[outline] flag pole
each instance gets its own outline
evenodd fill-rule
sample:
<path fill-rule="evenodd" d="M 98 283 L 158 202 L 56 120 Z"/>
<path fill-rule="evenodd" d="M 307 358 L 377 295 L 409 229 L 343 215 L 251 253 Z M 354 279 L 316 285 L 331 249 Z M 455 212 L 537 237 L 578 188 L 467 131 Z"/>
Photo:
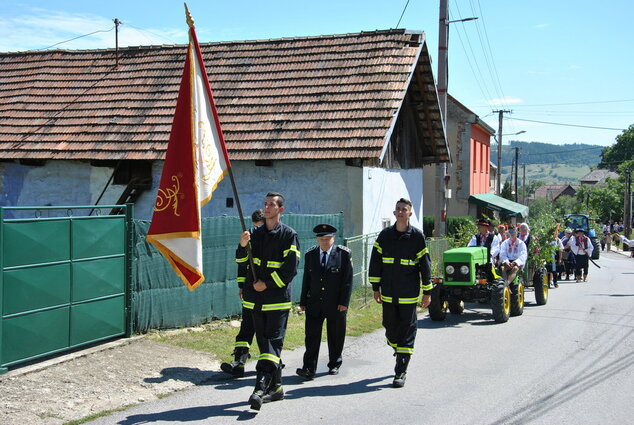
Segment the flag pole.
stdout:
<path fill-rule="evenodd" d="M 203 74 L 206 81 L 206 85 L 209 91 L 209 98 L 215 118 L 218 134 L 222 141 L 223 151 L 226 163 L 230 164 L 228 154 L 225 147 L 224 140 L 217 113 L 206 72 L 206 70 Z M 237 189 L 231 167 L 230 165 L 226 168 L 230 178 L 233 193 L 236 200 L 236 204 L 243 232 L 247 231 L 243 213 L 240 202 Z M 186 15 L 186 21 L 190 29 L 190 37 L 192 38 L 196 48 L 196 54 L 201 54 L 197 38 L 195 32 L 194 21 L 185 2 L 184 4 Z M 247 245 L 247 249 L 250 266 L 254 280 L 254 282 L 258 280 L 255 269 L 252 252 L 252 248 L 250 240 Z M 202 63 L 202 56 L 199 61 Z"/>

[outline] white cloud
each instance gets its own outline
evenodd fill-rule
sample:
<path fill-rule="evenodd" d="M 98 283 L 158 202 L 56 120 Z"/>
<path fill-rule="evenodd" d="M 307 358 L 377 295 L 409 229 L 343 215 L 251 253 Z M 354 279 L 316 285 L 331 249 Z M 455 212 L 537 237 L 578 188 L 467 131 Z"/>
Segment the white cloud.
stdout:
<path fill-rule="evenodd" d="M 28 14 L 24 14 L 13 18 L 5 18 L 0 27 L 0 50 L 5 52 L 44 49 L 54 45 L 61 49 L 84 49 L 115 48 L 115 32 L 113 19 L 90 14 L 70 13 L 40 9 L 31 9 Z M 180 30 L 172 29 L 142 29 L 124 21 L 119 27 L 119 47 L 139 45 L 182 44 L 187 43 L 187 29 Z M 75 40 L 67 41 L 79 37 Z"/>
<path fill-rule="evenodd" d="M 524 100 L 520 98 L 508 97 L 503 97 L 505 98 L 491 99 L 486 103 L 493 106 L 508 105 L 523 103 L 525 101 Z"/>

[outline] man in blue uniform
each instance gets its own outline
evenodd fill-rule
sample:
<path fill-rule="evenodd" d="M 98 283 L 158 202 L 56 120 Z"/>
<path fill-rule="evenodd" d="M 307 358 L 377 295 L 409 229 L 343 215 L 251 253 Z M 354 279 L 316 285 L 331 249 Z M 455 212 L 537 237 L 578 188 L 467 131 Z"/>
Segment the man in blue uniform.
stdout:
<path fill-rule="evenodd" d="M 284 198 L 280 193 L 270 192 L 266 195 L 264 206 L 265 225 L 241 233 L 239 246 L 236 252 L 236 261 L 238 265 L 238 278 L 246 278 L 243 287 L 244 306 L 251 309 L 260 354 L 256 367 L 257 374 L 255 390 L 249 399 L 251 409 L 260 410 L 262 403 L 284 399 L 284 395 L 281 382 L 281 355 L 288 317 L 291 306 L 291 282 L 296 274 L 300 255 L 297 233 L 279 220 L 284 209 Z M 254 266 L 253 270 L 247 266 L 250 262 L 251 255 Z"/>
<path fill-rule="evenodd" d="M 249 351 L 255 332 L 252 315 L 252 308 L 244 307 L 253 303 L 253 300 L 244 300 L 243 289 L 246 276 L 238 276 L 237 281 L 239 288 L 239 295 L 243 304 L 242 313 L 242 320 L 239 332 L 236 337 L 233 355 L 234 355 L 234 361 L 230 363 L 221 363 L 221 370 L 235 377 L 240 377 L 244 376 L 244 367 L 247 361 L 250 356 Z M 260 208 L 253 212 L 251 217 L 253 226 L 252 231 L 257 227 L 264 224 L 264 213 Z"/>
<path fill-rule="evenodd" d="M 387 343 L 393 348 L 396 356 L 395 375 L 393 387 L 404 387 L 406 373 L 410 358 L 413 353 L 417 327 L 417 305 L 420 298 L 420 289 L 423 289 L 422 308 L 427 307 L 431 301 L 431 261 L 422 231 L 410 225 L 409 220 L 412 214 L 412 202 L 402 198 L 397 201 L 394 213 L 396 220 L 396 224 L 381 231 L 373 247 L 369 269 L 369 281 L 373 287 L 375 301 L 383 305 L 383 324 L 386 330 Z"/>
<path fill-rule="evenodd" d="M 346 329 L 346 317 L 352 289 L 352 281 L 353 273 L 351 255 L 348 248 L 340 245 L 334 245 L 337 229 L 333 226 L 326 224 L 320 224 L 313 229 L 318 241 L 318 245 L 311 247 L 306 253 L 300 304 L 300 308 L 306 312 L 305 319 L 305 341 L 306 351 L 303 358 L 303 367 L 298 369 L 295 373 L 308 379 L 313 379 L 315 375 L 321 341 L 323 322 L 327 321 L 327 338 L 329 354 L 329 374 L 334 375 L 338 374 L 342 361 L 342 353 L 344 345 Z"/>

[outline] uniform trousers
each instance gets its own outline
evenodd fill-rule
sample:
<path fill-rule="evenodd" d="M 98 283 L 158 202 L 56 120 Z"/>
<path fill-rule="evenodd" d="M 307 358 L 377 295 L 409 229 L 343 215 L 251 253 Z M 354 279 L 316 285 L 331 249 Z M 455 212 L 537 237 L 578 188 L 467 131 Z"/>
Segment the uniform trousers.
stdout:
<path fill-rule="evenodd" d="M 252 344 L 255 331 L 252 312 L 254 310 L 243 307 L 242 310 L 242 320 L 239 332 L 235 339 L 235 348 L 244 347 L 249 349 L 251 344 Z"/>
<path fill-rule="evenodd" d="M 342 353 L 344 345 L 346 329 L 347 311 L 331 313 L 327 315 L 320 311 L 317 313 L 307 311 L 305 317 L 305 342 L 306 350 L 303 359 L 303 367 L 314 373 L 317 366 L 324 320 L 326 320 L 327 340 L 329 356 L 328 369 L 342 366 Z"/>
<path fill-rule="evenodd" d="M 414 345 L 417 329 L 417 303 L 405 304 L 390 303 L 383 301 L 383 325 L 386 331 L 386 338 L 390 346 L 392 346 L 397 354 L 413 354 Z"/>
<path fill-rule="evenodd" d="M 289 310 L 283 310 L 261 311 L 261 306 L 257 306 L 252 312 L 256 336 L 257 341 L 260 353 L 256 367 L 256 372 L 268 375 L 272 375 L 281 368 L 281 355 L 287 324 L 289 314 Z"/>

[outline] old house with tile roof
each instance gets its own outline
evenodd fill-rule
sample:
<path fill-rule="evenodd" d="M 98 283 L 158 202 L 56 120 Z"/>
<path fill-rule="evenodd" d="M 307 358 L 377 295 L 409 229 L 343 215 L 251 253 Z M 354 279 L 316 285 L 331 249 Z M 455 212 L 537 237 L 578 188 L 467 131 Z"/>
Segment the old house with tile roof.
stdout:
<path fill-rule="evenodd" d="M 542 198 L 551 201 L 556 201 L 559 197 L 564 196 L 575 196 L 577 191 L 575 187 L 569 184 L 564 185 L 542 185 L 536 189 L 534 195 L 534 199 L 538 199 Z"/>
<path fill-rule="evenodd" d="M 618 173 L 611 171 L 607 169 L 596 169 L 585 175 L 579 180 L 581 185 L 594 185 L 601 186 L 606 185 L 606 180 L 609 178 L 614 179 L 618 179 L 619 176 Z"/>
<path fill-rule="evenodd" d="M 386 219 L 391 219 L 394 202 L 402 196 L 411 198 L 415 206 L 414 224 L 422 225 L 423 165 L 449 161 L 449 154 L 439 110 L 436 89 L 424 33 L 401 30 L 390 30 L 353 34 L 200 44 L 210 80 L 242 204 L 245 214 L 261 206 L 264 193 L 274 189 L 287 197 L 287 213 L 330 213 L 343 211 L 346 217 L 345 234 L 349 235 L 378 230 Z M 187 46 L 183 45 L 76 51 L 60 50 L 0 54 L 0 205 L 94 205 L 135 201 L 135 218 L 150 219 L 172 121 Z M 230 183 L 224 179 L 203 211 L 203 216 L 236 215 Z"/>

